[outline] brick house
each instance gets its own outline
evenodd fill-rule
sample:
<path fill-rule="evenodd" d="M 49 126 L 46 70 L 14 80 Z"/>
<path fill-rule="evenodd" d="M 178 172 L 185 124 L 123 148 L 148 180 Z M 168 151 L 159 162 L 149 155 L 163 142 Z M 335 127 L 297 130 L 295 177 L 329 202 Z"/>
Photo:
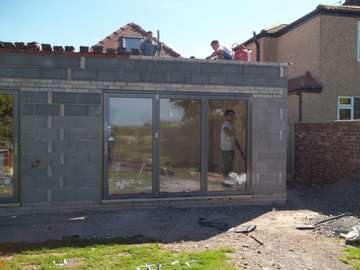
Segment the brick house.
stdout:
<path fill-rule="evenodd" d="M 243 43 L 247 48 L 252 50 L 251 55 L 252 61 L 286 62 L 290 63 L 288 76 L 289 80 L 288 89 L 288 109 L 289 123 L 304 121 L 304 122 L 360 119 L 360 5 L 360 0 L 351 0 L 339 6 L 325 5 L 319 5 L 312 12 L 289 24 L 283 24 L 269 29 L 263 30 L 258 34 Z"/>
<path fill-rule="evenodd" d="M 120 28 L 116 31 L 106 37 L 102 40 L 98 42 L 95 46 L 102 46 L 105 50 L 109 48 L 115 49 L 119 47 L 119 43 L 121 45 L 129 51 L 132 49 L 139 49 L 142 40 L 145 38 L 147 31 L 143 29 L 143 28 L 136 24 L 131 22 Z M 175 51 L 171 48 L 165 44 L 163 44 L 162 49 L 160 55 L 164 57 L 168 56 L 169 57 L 178 57 L 181 55 Z M 157 38 L 154 37 L 154 41 L 157 41 Z"/>

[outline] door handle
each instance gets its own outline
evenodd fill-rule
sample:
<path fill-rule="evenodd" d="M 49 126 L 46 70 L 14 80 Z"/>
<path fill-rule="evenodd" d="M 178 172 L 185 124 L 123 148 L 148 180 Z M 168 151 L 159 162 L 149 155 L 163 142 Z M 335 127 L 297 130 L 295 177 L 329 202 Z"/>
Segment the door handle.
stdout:
<path fill-rule="evenodd" d="M 104 151 L 105 155 L 108 155 L 108 143 L 106 142 L 104 142 Z"/>
<path fill-rule="evenodd" d="M 18 143 L 16 142 L 12 145 L 14 145 L 14 155 L 17 156 L 18 156 Z"/>

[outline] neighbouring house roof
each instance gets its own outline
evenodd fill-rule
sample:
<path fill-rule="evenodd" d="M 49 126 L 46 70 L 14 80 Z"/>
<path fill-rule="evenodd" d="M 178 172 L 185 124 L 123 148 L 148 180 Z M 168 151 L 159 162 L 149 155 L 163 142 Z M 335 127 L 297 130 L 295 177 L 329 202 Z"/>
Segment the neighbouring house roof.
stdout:
<path fill-rule="evenodd" d="M 255 40 L 255 38 L 257 39 L 264 35 L 269 34 L 274 34 L 281 30 L 282 29 L 288 26 L 287 24 L 281 24 L 265 29 L 262 30 L 261 33 L 255 36 L 246 42 L 243 43 L 233 48 L 233 51 L 235 51 L 241 47 L 241 46 L 245 46 Z"/>
<path fill-rule="evenodd" d="M 265 32 L 270 34 L 275 33 L 288 26 L 288 24 L 281 24 L 274 26 L 267 29 L 262 30 L 265 31 Z"/>
<path fill-rule="evenodd" d="M 101 46 L 105 48 L 117 48 L 118 46 L 118 40 L 123 36 L 127 36 L 129 32 L 135 32 L 139 34 L 141 36 L 145 36 L 147 32 L 147 31 L 143 29 L 143 28 L 136 24 L 131 22 L 120 28 L 116 31 L 109 35 L 105 38 L 97 43 L 96 46 Z M 181 55 L 175 51 L 171 48 L 165 44 L 163 44 L 162 49 L 171 56 L 174 57 L 178 57 Z M 157 38 L 153 37 L 154 41 L 157 41 Z"/>
<path fill-rule="evenodd" d="M 241 44 L 243 45 L 247 45 L 253 42 L 257 39 L 264 37 L 278 37 L 284 34 L 316 16 L 321 15 L 334 15 L 343 16 L 356 17 L 360 17 L 360 6 L 356 5 L 344 5 L 340 6 L 330 5 L 318 5 L 316 9 L 297 20 L 288 25 L 284 24 L 279 25 L 270 29 L 264 29 L 258 34 Z"/>
<path fill-rule="evenodd" d="M 308 70 L 305 74 L 297 77 L 292 78 L 288 80 L 288 92 L 294 92 L 298 91 L 314 93 L 321 93 L 323 87 L 312 75 Z"/>
<path fill-rule="evenodd" d="M 360 6 L 360 0 L 346 0 L 343 5 L 356 6 Z"/>

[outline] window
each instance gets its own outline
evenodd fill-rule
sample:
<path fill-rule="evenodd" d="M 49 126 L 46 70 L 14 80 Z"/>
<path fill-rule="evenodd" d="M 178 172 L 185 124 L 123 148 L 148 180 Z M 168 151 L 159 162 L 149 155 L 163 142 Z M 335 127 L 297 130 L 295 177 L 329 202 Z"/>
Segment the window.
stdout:
<path fill-rule="evenodd" d="M 360 97 L 351 97 L 347 96 L 345 97 L 338 97 L 338 120 L 355 120 L 360 119 Z"/>
<path fill-rule="evenodd" d="M 353 118 L 356 119 L 360 119 L 360 99 L 359 97 L 355 97 L 354 99 L 354 103 Z"/>
<path fill-rule="evenodd" d="M 358 48 L 357 55 L 359 63 L 360 61 L 360 20 L 358 23 L 358 36 L 357 34 L 358 38 L 358 43 L 357 50 Z"/>
<path fill-rule="evenodd" d="M 131 51 L 131 49 L 140 49 L 140 45 L 142 41 L 142 39 L 138 37 L 122 37 L 123 47 L 127 49 L 129 51 Z"/>
<path fill-rule="evenodd" d="M 0 202 L 13 202 L 17 200 L 18 181 L 17 180 L 17 158 L 18 160 L 17 133 L 16 125 L 17 119 L 17 94 L 9 91 L 4 91 L 0 90 Z"/>

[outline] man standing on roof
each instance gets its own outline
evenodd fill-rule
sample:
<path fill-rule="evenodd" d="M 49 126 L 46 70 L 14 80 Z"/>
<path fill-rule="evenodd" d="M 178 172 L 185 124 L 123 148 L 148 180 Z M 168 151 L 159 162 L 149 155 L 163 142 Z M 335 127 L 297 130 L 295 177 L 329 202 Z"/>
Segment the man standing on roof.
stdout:
<path fill-rule="evenodd" d="M 146 35 L 146 39 L 143 40 L 140 46 L 140 50 L 142 55 L 149 56 L 155 56 L 157 51 L 160 51 L 161 49 L 161 44 L 158 43 L 153 40 L 153 33 L 150 31 L 148 31 Z"/>
<path fill-rule="evenodd" d="M 231 51 L 225 47 L 224 46 L 220 46 L 219 41 L 215 40 L 213 40 L 210 45 L 214 51 L 210 56 L 206 57 L 206 59 L 213 59 L 228 60 L 232 60 L 232 58 Z"/>

